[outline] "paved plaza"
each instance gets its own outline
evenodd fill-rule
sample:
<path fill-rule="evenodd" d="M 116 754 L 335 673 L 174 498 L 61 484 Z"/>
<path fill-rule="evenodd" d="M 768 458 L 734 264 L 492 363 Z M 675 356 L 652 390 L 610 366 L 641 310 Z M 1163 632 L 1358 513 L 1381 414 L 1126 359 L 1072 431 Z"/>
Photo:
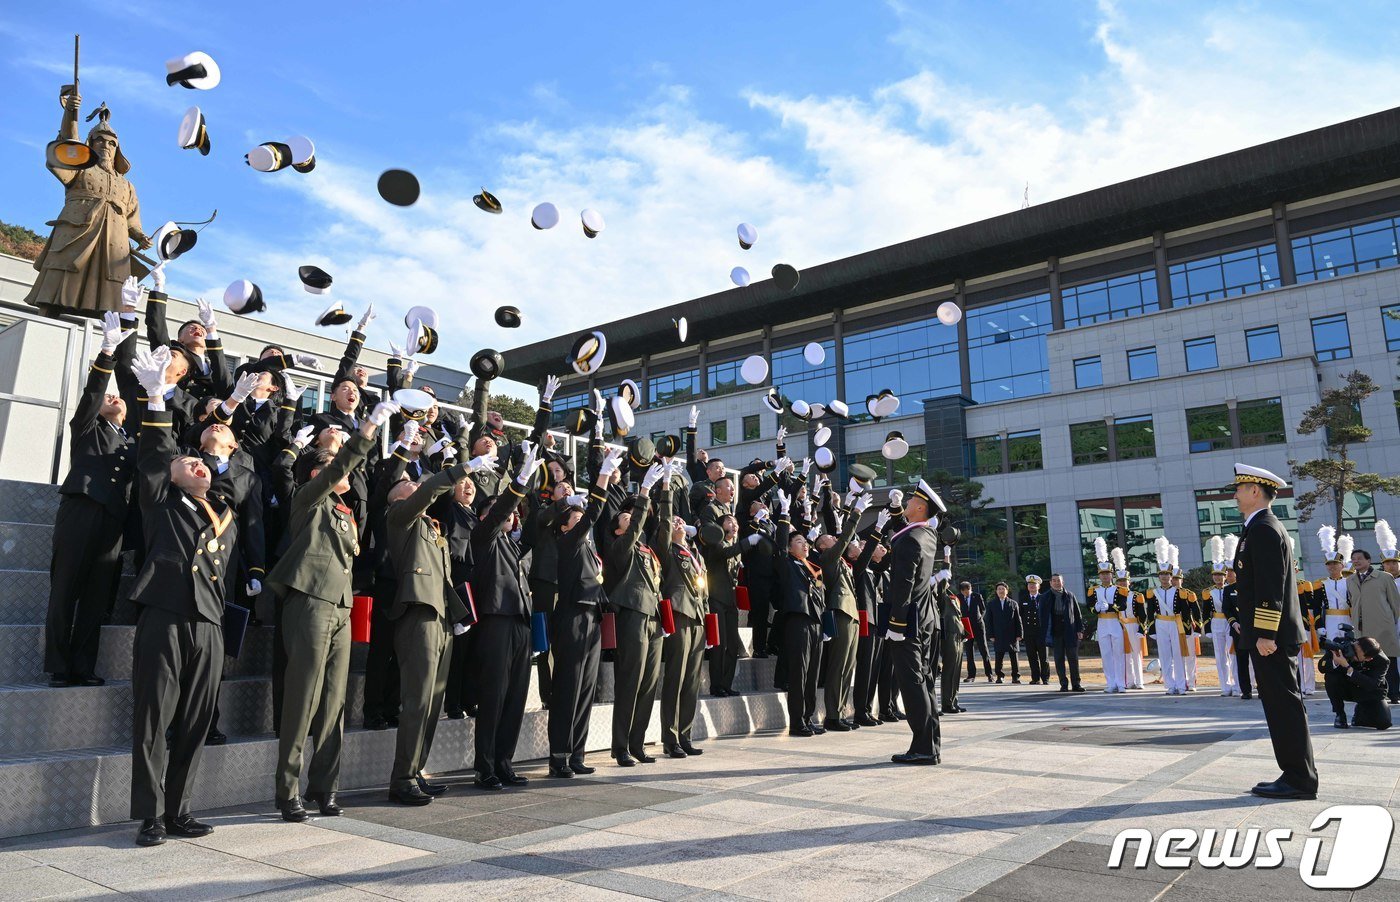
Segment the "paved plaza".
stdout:
<path fill-rule="evenodd" d="M 343 793 L 346 816 L 286 825 L 268 804 L 200 813 L 218 829 L 205 839 L 137 849 L 131 823 L 20 838 L 0 844 L 0 899 L 139 897 L 168 902 L 235 898 L 352 900 L 485 899 L 865 899 L 1286 900 L 1313 895 L 1297 874 L 1302 842 L 1316 813 L 1341 802 L 1380 804 L 1400 815 L 1400 733 L 1333 729 L 1324 698 L 1308 704 L 1322 786 L 1315 802 L 1265 802 L 1246 794 L 1253 782 L 1277 776 L 1259 704 L 1205 693 L 1168 699 L 1158 689 L 1115 696 L 1062 694 L 1050 688 L 979 683 L 963 692 L 970 713 L 944 719 L 944 764 L 933 768 L 899 768 L 887 758 L 907 745 L 906 729 L 898 724 L 808 739 L 768 734 L 709 740 L 703 757 L 621 769 L 595 754 L 596 775 L 564 781 L 548 779 L 538 762 L 521 770 L 533 779 L 526 789 L 484 794 L 470 787 L 470 775 L 449 775 L 450 791 L 423 809 L 391 805 L 381 790 Z M 1286 864 L 1274 870 L 1108 870 L 1111 839 L 1123 828 L 1226 827 L 1292 828 Z M 1393 843 L 1381 879 L 1357 893 L 1332 892 L 1333 898 L 1400 899 L 1400 852 Z"/>

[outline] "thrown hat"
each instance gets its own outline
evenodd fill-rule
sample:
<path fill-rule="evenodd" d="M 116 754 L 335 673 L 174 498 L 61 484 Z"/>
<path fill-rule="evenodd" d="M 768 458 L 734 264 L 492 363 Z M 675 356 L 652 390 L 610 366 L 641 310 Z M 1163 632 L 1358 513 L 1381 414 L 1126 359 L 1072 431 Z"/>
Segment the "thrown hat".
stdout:
<path fill-rule="evenodd" d="M 763 404 L 772 412 L 779 415 L 783 414 L 784 408 L 779 391 L 776 387 L 772 387 L 762 400 Z"/>
<path fill-rule="evenodd" d="M 420 185 L 416 176 L 408 170 L 398 169 L 390 169 L 381 173 L 377 182 L 377 190 L 383 200 L 397 206 L 411 206 L 420 198 Z"/>
<path fill-rule="evenodd" d="M 627 454 L 629 462 L 635 467 L 641 468 L 650 466 L 657 455 L 657 449 L 654 443 L 648 437 L 640 436 L 627 444 Z"/>
<path fill-rule="evenodd" d="M 348 322 L 352 319 L 351 314 L 344 309 L 342 302 L 334 301 L 316 318 L 316 325 L 324 327 L 341 325 Z"/>
<path fill-rule="evenodd" d="M 206 120 L 202 112 L 198 106 L 192 106 L 185 113 L 180 124 L 178 134 L 178 142 L 181 149 L 198 149 L 201 154 L 206 156 L 210 153 L 211 145 Z"/>
<path fill-rule="evenodd" d="M 834 415 L 843 419 L 849 419 L 849 407 L 844 401 L 838 400 L 832 400 L 827 406 L 827 410 Z"/>
<path fill-rule="evenodd" d="M 261 289 L 255 284 L 247 280 L 236 280 L 227 287 L 224 293 L 223 300 L 227 308 L 235 314 L 247 314 L 263 312 L 266 308 Z"/>
<path fill-rule="evenodd" d="M 810 402 L 811 419 L 815 420 L 819 420 L 825 417 L 827 410 L 826 406 L 820 402 Z"/>
<path fill-rule="evenodd" d="M 806 422 L 812 418 L 812 413 L 810 405 L 805 400 L 797 399 L 790 402 L 789 409 L 793 416 Z"/>
<path fill-rule="evenodd" d="M 558 209 L 553 203 L 544 202 L 537 205 L 533 210 L 531 216 L 531 224 L 537 230 L 548 230 L 558 224 L 560 217 Z"/>
<path fill-rule="evenodd" d="M 198 236 L 197 232 L 191 229 L 182 229 L 175 221 L 169 221 L 160 227 L 152 238 L 152 242 L 161 261 L 170 261 L 177 258 L 195 246 Z"/>
<path fill-rule="evenodd" d="M 743 222 L 738 225 L 736 230 L 739 244 L 742 249 L 748 250 L 757 242 L 758 234 L 757 230 L 751 223 Z"/>
<path fill-rule="evenodd" d="M 606 408 L 611 429 L 616 436 L 625 436 L 635 425 L 635 417 L 631 405 L 621 395 L 611 398 Z"/>
<path fill-rule="evenodd" d="M 521 324 L 521 316 L 520 311 L 517 307 L 511 306 L 502 306 L 497 308 L 494 314 L 494 318 L 497 325 L 503 328 L 518 328 Z"/>
<path fill-rule="evenodd" d="M 676 328 L 679 341 L 684 344 L 686 342 L 688 333 L 688 321 L 686 317 L 683 316 L 673 319 L 673 324 Z"/>
<path fill-rule="evenodd" d="M 417 353 L 430 354 L 436 352 L 439 342 L 439 334 L 436 328 L 420 321 L 414 326 L 415 336 L 413 343 Z"/>
<path fill-rule="evenodd" d="M 434 396 L 423 390 L 411 388 L 398 389 L 393 393 L 392 400 L 401 406 L 403 415 L 408 419 L 417 420 L 425 418 L 430 410 L 437 402 Z"/>
<path fill-rule="evenodd" d="M 818 342 L 813 341 L 808 343 L 804 346 L 803 353 L 804 360 L 811 366 L 819 366 L 825 362 L 826 355 L 823 346 Z"/>
<path fill-rule="evenodd" d="M 905 457 L 909 451 L 909 446 L 907 442 L 899 431 L 892 431 L 887 434 L 886 439 L 881 449 L 882 456 L 889 460 L 899 460 Z"/>
<path fill-rule="evenodd" d="M 655 443 L 655 455 L 665 458 L 673 457 L 681 450 L 681 443 L 678 436 L 668 434 L 660 437 Z"/>
<path fill-rule="evenodd" d="M 640 406 L 641 396 L 640 388 L 634 380 L 628 379 L 623 379 L 620 383 L 618 389 L 618 395 L 624 399 L 628 404 L 634 408 Z"/>
<path fill-rule="evenodd" d="M 500 376 L 504 368 L 503 356 L 494 349 L 487 348 L 477 351 L 472 357 L 469 364 L 470 370 L 477 379 L 483 382 L 488 382 Z"/>
<path fill-rule="evenodd" d="M 596 237 L 605 227 L 605 222 L 603 216 L 596 210 L 590 208 L 582 210 L 580 215 L 582 227 L 585 236 L 591 239 Z"/>
<path fill-rule="evenodd" d="M 698 531 L 698 538 L 702 544 L 713 546 L 718 546 L 723 544 L 724 538 L 724 530 L 718 523 L 710 522 L 701 526 Z"/>
<path fill-rule="evenodd" d="M 293 169 L 300 173 L 308 173 L 314 170 L 316 164 L 315 153 L 315 146 L 310 138 L 303 136 L 293 136 L 285 142 L 291 153 L 291 164 Z"/>
<path fill-rule="evenodd" d="M 824 447 L 818 447 L 813 454 L 813 460 L 818 469 L 823 472 L 832 472 L 836 467 L 836 458 L 834 453 L 830 448 Z"/>
<path fill-rule="evenodd" d="M 751 276 L 747 269 L 741 266 L 735 266 L 730 273 L 730 278 L 734 285 L 741 287 L 747 287 L 751 282 Z"/>
<path fill-rule="evenodd" d="M 293 162 L 291 148 L 284 142 L 266 142 L 257 146 L 245 154 L 245 163 L 256 171 L 263 172 L 276 172 L 291 166 Z"/>
<path fill-rule="evenodd" d="M 169 60 L 165 63 L 167 71 L 166 81 L 168 86 L 180 85 L 188 89 L 208 90 L 217 86 L 221 80 L 221 72 L 216 62 L 206 52 L 196 51 Z"/>
<path fill-rule="evenodd" d="M 899 398 L 888 389 L 882 389 L 878 394 L 867 396 L 867 410 L 874 419 L 878 420 L 892 415 L 898 411 L 900 403 Z"/>
<path fill-rule="evenodd" d="M 876 470 L 868 465 L 856 463 L 849 468 L 850 480 L 853 484 L 848 486 L 852 491 L 859 490 L 863 491 L 869 489 L 878 475 Z"/>
<path fill-rule="evenodd" d="M 768 376 L 769 368 L 767 360 L 762 355 L 751 355 L 745 359 L 740 368 L 740 375 L 743 380 L 750 385 L 761 385 Z"/>
<path fill-rule="evenodd" d="M 832 430 L 828 427 L 824 425 L 818 428 L 813 435 L 813 442 L 818 446 L 825 446 L 832 436 Z"/>
<path fill-rule="evenodd" d="M 788 292 L 794 291 L 800 281 L 800 275 L 797 269 L 789 264 L 779 263 L 773 267 L 771 273 L 776 285 L 782 290 Z"/>
<path fill-rule="evenodd" d="M 595 372 L 602 366 L 606 352 L 606 339 L 603 333 L 596 330 L 579 335 L 575 340 L 570 353 L 566 360 L 579 375 L 589 375 Z"/>
<path fill-rule="evenodd" d="M 1289 487 L 1285 480 L 1268 470 L 1239 463 L 1234 464 L 1234 481 L 1235 485 L 1251 483 L 1270 486 L 1276 490 L 1284 489 Z"/>
<path fill-rule="evenodd" d="M 564 428 L 572 435 L 579 436 L 591 433 L 598 419 L 597 415 L 592 409 L 585 407 L 571 410 L 566 413 L 563 422 Z"/>
<path fill-rule="evenodd" d="M 320 267 L 313 265 L 303 265 L 298 268 L 298 276 L 306 292 L 314 294 L 325 294 L 330 292 L 333 281 L 332 277 Z"/>
<path fill-rule="evenodd" d="M 911 491 L 912 496 L 920 498 L 929 503 L 934 512 L 946 515 L 947 507 L 934 489 L 924 480 L 920 478 L 917 484 Z"/>
<path fill-rule="evenodd" d="M 503 211 L 503 207 L 499 200 L 490 192 L 486 188 L 482 187 L 481 192 L 473 196 L 473 203 L 480 209 L 486 212 L 494 214 L 501 214 Z"/>
<path fill-rule="evenodd" d="M 425 305 L 417 305 L 410 308 L 406 313 L 404 319 L 404 325 L 409 328 L 413 328 L 417 324 L 421 323 L 435 329 L 439 326 L 439 316 L 434 309 Z"/>
<path fill-rule="evenodd" d="M 938 319 L 942 324 L 951 326 L 957 324 L 962 318 L 963 312 L 959 306 L 953 301 L 944 301 L 936 308 L 936 315 Z"/>

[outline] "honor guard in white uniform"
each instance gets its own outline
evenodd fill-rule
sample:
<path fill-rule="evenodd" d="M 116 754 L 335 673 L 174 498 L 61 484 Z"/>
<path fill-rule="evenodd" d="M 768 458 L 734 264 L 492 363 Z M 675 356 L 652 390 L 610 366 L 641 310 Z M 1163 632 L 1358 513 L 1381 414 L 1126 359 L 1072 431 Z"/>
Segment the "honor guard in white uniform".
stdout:
<path fill-rule="evenodd" d="M 1173 585 L 1169 541 L 1164 537 L 1158 537 L 1153 544 L 1157 561 L 1159 586 L 1145 592 L 1146 617 L 1152 623 L 1153 637 L 1157 644 L 1161 675 L 1167 695 L 1180 695 L 1186 692 L 1186 679 L 1184 665 L 1186 638 L 1181 616 L 1177 613 L 1177 590 Z"/>
<path fill-rule="evenodd" d="M 1323 549 L 1327 578 L 1321 581 L 1323 598 L 1325 604 L 1322 633 L 1323 638 L 1338 638 L 1341 634 L 1340 626 L 1353 624 L 1346 576 L 1349 576 L 1349 564 L 1354 545 L 1354 539 L 1348 535 L 1335 536 L 1335 530 L 1328 525 L 1319 529 L 1318 536 Z"/>
<path fill-rule="evenodd" d="M 1197 660 L 1200 653 L 1200 640 L 1203 618 L 1199 597 L 1191 590 L 1184 587 L 1184 573 L 1179 563 L 1179 547 L 1173 544 L 1170 548 L 1170 560 L 1173 585 L 1176 590 L 1176 613 L 1181 617 L 1186 639 L 1184 666 L 1187 692 L 1195 692 L 1197 685 Z"/>
<path fill-rule="evenodd" d="M 1396 536 L 1386 520 L 1378 520 L 1375 527 L 1375 534 L 1381 557 L 1381 570 L 1400 580 L 1400 550 Z"/>
<path fill-rule="evenodd" d="M 1125 632 L 1125 684 L 1129 690 L 1141 690 L 1145 688 L 1143 674 L 1146 645 L 1147 614 L 1144 596 L 1130 589 L 1130 579 L 1125 556 L 1121 548 L 1115 548 L 1113 552 L 1115 571 L 1114 575 L 1119 599 L 1123 606 L 1122 620 Z"/>
<path fill-rule="evenodd" d="M 1207 543 L 1207 551 L 1211 568 L 1212 587 L 1202 597 L 1202 616 L 1209 629 L 1220 689 L 1221 696 L 1234 696 L 1240 693 L 1236 669 L 1233 636 L 1223 604 L 1229 563 L 1225 556 L 1224 542 L 1220 536 L 1212 536 Z"/>
<path fill-rule="evenodd" d="M 1094 607 L 1097 625 L 1096 640 L 1099 646 L 1106 683 L 1105 693 L 1125 692 L 1125 655 L 1124 648 L 1125 632 L 1120 619 L 1123 608 L 1117 590 L 1112 581 L 1114 569 L 1105 540 L 1101 537 L 1094 540 L 1098 570 L 1099 583 L 1088 587 L 1086 597 Z M 1115 548 L 1115 554 L 1121 557 L 1121 550 Z"/>

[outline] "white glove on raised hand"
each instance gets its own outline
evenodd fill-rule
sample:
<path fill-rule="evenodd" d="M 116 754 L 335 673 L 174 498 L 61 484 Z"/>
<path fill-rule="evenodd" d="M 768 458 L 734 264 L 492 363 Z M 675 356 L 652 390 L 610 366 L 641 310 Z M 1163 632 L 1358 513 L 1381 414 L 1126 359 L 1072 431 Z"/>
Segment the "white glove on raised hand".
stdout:
<path fill-rule="evenodd" d="M 889 507 L 902 507 L 902 503 L 904 498 L 904 494 L 902 490 L 898 489 L 894 489 L 889 494 Z"/>
<path fill-rule="evenodd" d="M 455 459 L 458 454 L 458 450 L 456 444 L 450 441 L 445 444 L 442 453 L 444 462 L 449 462 Z"/>
<path fill-rule="evenodd" d="M 941 581 L 946 581 L 951 579 L 951 573 L 949 569 L 945 567 L 934 574 L 930 583 L 935 585 Z"/>
<path fill-rule="evenodd" d="M 541 393 L 541 401 L 545 403 L 551 402 L 555 394 L 561 385 L 562 380 L 552 375 L 547 377 L 544 387 Z"/>
<path fill-rule="evenodd" d="M 608 449 L 599 467 L 599 477 L 609 477 L 618 470 L 623 454 L 620 449 Z"/>
<path fill-rule="evenodd" d="M 196 303 L 198 310 L 198 317 L 205 329 L 207 338 L 217 338 L 217 318 L 211 303 L 203 298 L 197 298 Z"/>
<path fill-rule="evenodd" d="M 490 472 L 494 472 L 499 462 L 494 447 L 488 453 L 471 459 L 468 463 L 468 469 L 472 472 L 476 472 L 484 469 Z"/>
<path fill-rule="evenodd" d="M 407 448 L 414 443 L 418 435 L 421 426 L 419 422 L 415 420 L 406 420 L 401 431 L 399 442 Z"/>
<path fill-rule="evenodd" d="M 316 430 L 315 425 L 306 425 L 297 432 L 293 439 L 293 444 L 299 449 L 305 449 L 311 442 Z"/>
<path fill-rule="evenodd" d="M 593 395 L 593 401 L 592 408 L 595 414 L 601 418 L 604 408 L 604 402 L 602 394 L 600 390 L 594 388 Z"/>
<path fill-rule="evenodd" d="M 860 495 L 855 501 L 853 509 L 858 515 L 863 512 L 869 507 L 872 498 L 871 494 L 867 492 Z"/>
<path fill-rule="evenodd" d="M 403 355 L 402 351 L 394 342 L 390 341 L 388 344 L 391 358 L 401 359 Z M 464 395 L 470 394 L 469 389 L 469 383 L 464 385 L 463 392 Z"/>
<path fill-rule="evenodd" d="M 374 306 L 371 302 L 357 324 L 356 331 L 363 333 L 368 325 L 377 317 L 374 311 Z"/>
<path fill-rule="evenodd" d="M 246 594 L 251 597 L 259 595 L 262 590 L 262 585 L 259 579 L 250 579 L 246 586 Z"/>
<path fill-rule="evenodd" d="M 890 627 L 886 632 L 885 639 L 888 641 L 898 642 L 903 641 L 907 638 L 902 631 L 898 631 Z"/>
<path fill-rule="evenodd" d="M 785 439 L 788 433 L 786 427 L 780 426 L 777 431 L 776 438 L 776 445 L 782 445 L 785 443 Z"/>
<path fill-rule="evenodd" d="M 130 276 L 124 281 L 121 291 L 122 306 L 128 311 L 135 311 L 140 301 L 142 291 L 135 276 Z"/>
<path fill-rule="evenodd" d="M 409 358 L 404 361 L 402 369 L 402 373 L 405 380 L 411 380 L 416 373 L 420 363 L 415 359 Z"/>
<path fill-rule="evenodd" d="M 783 515 L 787 515 L 790 511 L 791 499 L 787 493 L 782 491 L 777 491 L 776 496 L 780 510 Z"/>
<path fill-rule="evenodd" d="M 698 406 L 692 405 L 689 412 L 688 423 L 688 429 L 697 429 L 699 414 Z"/>
<path fill-rule="evenodd" d="M 445 449 L 451 445 L 451 440 L 445 437 L 437 440 L 429 449 L 427 453 L 429 457 L 442 453 Z"/>
<path fill-rule="evenodd" d="M 129 336 L 137 330 L 133 329 L 122 329 L 120 315 L 114 311 L 107 311 L 103 316 L 101 352 L 109 355 L 113 354 L 118 346 Z"/>
<path fill-rule="evenodd" d="M 807 478 L 810 472 L 813 462 L 810 457 L 804 457 L 801 472 L 803 479 Z"/>
<path fill-rule="evenodd" d="M 306 391 L 306 386 L 299 386 L 284 369 L 281 374 L 285 398 L 295 405 Z"/>
<path fill-rule="evenodd" d="M 821 533 L 820 527 L 812 527 L 807 534 L 808 543 L 815 542 Z"/>
<path fill-rule="evenodd" d="M 754 522 L 761 523 L 769 519 L 770 514 L 768 508 L 762 506 L 753 516 Z"/>
<path fill-rule="evenodd" d="M 161 262 L 152 269 L 150 274 L 152 278 L 153 290 L 157 291 L 164 292 L 166 284 L 166 279 L 164 271 L 165 262 Z"/>
<path fill-rule="evenodd" d="M 780 474 L 784 472 L 794 464 L 791 459 L 787 457 L 779 457 L 774 463 L 774 472 Z"/>
<path fill-rule="evenodd" d="M 233 407 L 240 405 L 250 396 L 252 391 L 257 387 L 260 381 L 260 373 L 249 372 L 239 377 L 230 393 L 228 400 Z"/>
<path fill-rule="evenodd" d="M 401 410 L 401 405 L 391 400 L 385 400 L 378 403 L 373 409 L 369 415 L 368 420 L 377 427 L 381 427 L 390 420 L 390 418 Z"/>
<path fill-rule="evenodd" d="M 892 516 L 891 512 L 888 509 L 879 511 L 876 518 L 876 528 L 881 531 L 885 528 Z"/>
<path fill-rule="evenodd" d="M 515 482 L 522 487 L 527 485 L 537 469 L 544 462 L 537 458 L 537 447 L 528 440 L 523 440 L 520 445 L 523 452 L 522 461 L 518 472 L 515 478 Z"/>
<path fill-rule="evenodd" d="M 136 353 L 132 362 L 131 368 L 142 388 L 146 390 L 148 398 L 158 398 L 162 400 L 168 387 L 164 381 L 164 376 L 171 359 L 171 352 L 168 346 L 162 345 L 153 350 L 143 349 Z"/>
<path fill-rule="evenodd" d="M 586 506 L 587 494 L 581 492 L 566 496 L 564 500 L 567 506 L 573 508 L 582 509 Z"/>
<path fill-rule="evenodd" d="M 317 370 L 321 370 L 321 364 L 318 358 L 312 355 L 296 352 L 291 355 L 295 365 L 306 369 Z"/>
<path fill-rule="evenodd" d="M 648 469 L 642 480 L 641 487 L 644 492 L 649 491 L 662 477 L 664 470 L 664 465 L 657 463 L 653 463 Z"/>
<path fill-rule="evenodd" d="M 755 532 L 744 539 L 751 548 L 757 546 L 761 540 L 761 536 Z"/>

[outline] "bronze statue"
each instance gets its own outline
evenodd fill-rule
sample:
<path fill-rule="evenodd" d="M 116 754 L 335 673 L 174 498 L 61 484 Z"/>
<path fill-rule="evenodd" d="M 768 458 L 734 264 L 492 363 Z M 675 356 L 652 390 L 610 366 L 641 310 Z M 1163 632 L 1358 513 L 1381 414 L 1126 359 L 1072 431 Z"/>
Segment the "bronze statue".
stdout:
<path fill-rule="evenodd" d="M 67 167 L 50 152 L 46 166 L 65 187 L 65 204 L 57 219 L 48 223 L 53 230 L 33 267 L 40 273 L 25 301 L 52 318 L 64 313 L 93 317 L 121 309 L 121 289 L 128 276 L 144 277 L 149 270 L 132 251 L 131 240 L 142 250 L 151 247 L 151 239 L 142 231 L 136 190 L 124 176 L 131 167 L 109 122 L 110 112 L 103 103 L 87 120 L 99 119 L 85 140 L 93 161 L 84 168 Z M 78 143 L 78 118 L 81 102 L 76 83 L 60 91 L 64 112 L 56 145 Z M 87 153 L 78 145 L 80 155 Z"/>

